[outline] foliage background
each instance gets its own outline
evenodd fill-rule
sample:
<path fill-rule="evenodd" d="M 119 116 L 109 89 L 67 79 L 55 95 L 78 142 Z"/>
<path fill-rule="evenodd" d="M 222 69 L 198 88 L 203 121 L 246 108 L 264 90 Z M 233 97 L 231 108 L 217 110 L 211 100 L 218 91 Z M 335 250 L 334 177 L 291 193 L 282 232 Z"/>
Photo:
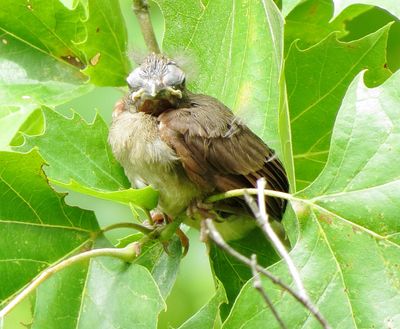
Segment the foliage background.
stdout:
<path fill-rule="evenodd" d="M 160 313 L 159 328 L 167 328 L 171 325 L 175 327 L 182 323 L 199 309 L 214 293 L 214 285 L 204 244 L 200 242 L 197 232 L 188 232 L 191 241 L 190 252 L 182 261 L 176 283 L 172 293 L 167 300 L 167 312 Z M 89 93 L 56 107 L 57 111 L 67 116 L 71 116 L 71 109 L 79 113 L 89 122 L 93 121 L 95 113 L 99 113 L 107 123 L 111 123 L 111 111 L 116 101 L 125 93 L 113 87 L 95 87 Z M 127 221 L 133 217 L 129 208 L 119 204 L 80 194 L 70 190 L 57 188 L 57 190 L 70 193 L 65 200 L 68 204 L 77 206 L 94 211 L 100 224 L 105 226 L 115 222 L 115 218 Z M 143 39 L 137 21 L 132 12 L 131 1 L 127 0 L 120 0 L 120 4 L 128 32 L 128 38 L 129 55 L 132 60 L 137 56 L 142 56 L 146 53 Z M 25 329 L 27 324 L 31 322 L 30 301 L 26 300 L 11 313 L 5 324 L 5 329 Z M 158 40 L 162 39 L 164 20 L 158 7 L 153 2 L 150 8 L 154 27 Z M 117 231 L 113 231 L 106 234 L 109 239 L 114 242 L 132 232 L 123 229 Z"/>
<path fill-rule="evenodd" d="M 389 307 L 381 307 L 389 314 L 398 304 L 398 253 L 393 247 L 397 245 L 398 219 L 394 214 L 397 208 L 396 197 L 394 188 L 384 190 L 386 182 L 396 184 L 400 173 L 392 163 L 399 146 L 394 137 L 397 132 L 398 122 L 395 114 L 399 104 L 396 92 L 397 75 L 380 89 L 376 89 L 377 101 L 370 107 L 351 114 L 353 104 L 360 92 L 372 99 L 374 94 L 363 87 L 362 80 L 371 87 L 383 84 L 400 66 L 398 8 L 395 1 L 357 1 L 364 4 L 379 4 L 392 14 L 381 9 L 358 5 L 346 7 L 356 1 L 338 1 L 335 13 L 332 0 L 291 0 L 280 2 L 285 18 L 285 36 L 281 54 L 277 44 L 259 44 L 256 52 L 242 53 L 251 40 L 267 36 L 261 26 L 266 22 L 240 19 L 244 17 L 258 18 L 258 6 L 269 2 L 246 1 L 220 2 L 210 0 L 197 3 L 179 2 L 182 6 L 170 5 L 177 2 L 161 1 L 169 31 L 182 31 L 178 38 L 170 32 L 166 37 L 167 50 L 180 52 L 175 43 L 205 45 L 211 36 L 220 49 L 203 47 L 192 50 L 205 61 L 197 63 L 197 72 L 193 72 L 192 88 L 217 96 L 239 113 L 266 140 L 275 148 L 290 169 L 290 147 L 281 144 L 278 135 L 285 141 L 285 121 L 281 126 L 271 125 L 273 129 L 263 129 L 262 122 L 251 117 L 263 118 L 267 123 L 276 120 L 276 108 L 280 107 L 280 119 L 285 117 L 285 104 L 278 104 L 276 97 L 265 97 L 265 87 L 277 80 L 276 71 L 271 70 L 270 80 L 246 67 L 244 79 L 237 81 L 235 75 L 227 76 L 222 86 L 219 77 L 227 72 L 222 64 L 227 64 L 223 54 L 238 56 L 231 63 L 241 62 L 266 69 L 264 61 L 257 57 L 261 54 L 277 68 L 284 56 L 293 142 L 294 164 L 297 191 L 315 180 L 314 184 L 296 197 L 311 199 L 309 208 L 297 207 L 296 211 L 303 237 L 292 254 L 307 274 L 306 281 L 312 288 L 311 293 L 323 298 L 326 284 L 328 305 L 322 306 L 331 312 L 336 304 L 329 304 L 330 284 L 339 286 L 337 300 L 351 300 L 356 308 L 362 306 L 351 293 L 355 291 L 364 291 L 369 278 L 360 279 L 360 270 L 363 266 L 378 279 L 386 278 L 385 284 L 371 287 L 371 295 L 362 296 L 366 299 L 373 298 L 380 301 L 393 299 Z M 204 247 L 197 243 L 197 233 L 193 232 L 191 254 L 183 260 L 177 285 L 169 299 L 169 309 L 160 322 L 160 326 L 177 325 L 202 305 L 213 294 L 213 285 Z M 122 94 L 118 89 L 97 87 L 88 94 L 56 108 L 66 115 L 72 107 L 89 121 L 93 120 L 94 108 L 109 122 L 111 107 Z M 71 193 L 66 201 L 87 209 L 94 209 L 101 225 L 118 216 L 127 220 L 130 214 L 124 207 Z M 235 311 L 226 324 L 228 329 L 247 317 L 246 301 L 257 307 L 254 291 L 248 283 L 242 290 Z M 128 1 L 120 1 L 129 30 L 129 43 L 138 47 L 138 30 Z M 342 326 L 359 325 L 358 321 L 378 321 L 371 314 L 386 321 L 383 312 L 376 314 L 366 304 Z M 7 319 L 6 326 L 17 328 L 23 318 L 29 323 L 29 306 L 27 301 Z M 352 289 L 341 294 L 342 285 L 333 266 L 335 260 L 342 276 L 346 275 Z M 250 100 L 253 108 L 258 109 L 268 98 L 267 115 L 262 111 L 242 112 Z M 336 134 L 331 135 L 337 113 L 347 89 L 349 93 L 343 106 L 343 114 L 335 123 Z M 119 84 L 120 75 L 116 75 L 112 81 L 105 81 L 94 73 L 93 79 L 100 84 Z M 163 25 L 160 13 L 156 8 L 153 12 L 159 36 Z M 281 301 L 280 307 L 294 307 L 271 288 L 273 296 Z M 337 317 L 348 315 L 353 310 L 351 304 L 350 311 L 340 306 Z M 226 30 L 209 28 L 216 22 L 226 24 Z M 384 102 L 378 95 L 386 95 L 385 112 L 375 103 Z M 278 264 L 273 266 L 273 270 L 285 276 L 287 272 Z M 294 242 L 299 228 L 291 227 L 290 237 Z M 383 117 L 388 117 L 395 128 L 392 133 Z M 226 32 L 231 33 L 233 43 L 224 43 Z M 257 318 L 255 313 L 248 325 L 257 327 Z M 218 251 L 212 250 L 213 262 L 220 260 Z M 329 150 L 331 157 L 321 176 L 316 179 L 327 161 Z M 346 253 L 350 240 L 354 242 L 350 254 Z M 49 103 L 61 104 L 60 98 L 53 98 Z M 255 34 L 245 36 L 240 34 L 247 29 Z M 256 77 L 262 79 L 250 87 L 246 82 L 254 82 Z M 347 136 L 349 128 L 346 124 L 353 121 L 354 125 Z M 192 24 L 191 19 L 196 19 L 203 24 Z M 369 134 L 359 127 L 370 127 Z M 79 46 L 73 45 L 74 51 L 82 51 Z M 289 316 L 302 318 L 300 312 Z M 364 189 L 370 189 L 371 194 L 363 194 Z M 90 60 L 97 61 L 94 52 Z M 280 24 L 272 19 L 275 28 Z M 275 89 L 271 92 L 276 96 L 279 91 Z M 342 152 L 349 147 L 353 152 Z M 286 217 L 294 219 L 293 212 Z M 395 316 L 388 321 L 398 321 Z M 367 202 L 372 207 L 363 207 Z M 363 143 L 368 139 L 374 143 Z M 368 69 L 364 75 L 359 72 Z M 382 185 L 383 189 L 373 189 Z"/>

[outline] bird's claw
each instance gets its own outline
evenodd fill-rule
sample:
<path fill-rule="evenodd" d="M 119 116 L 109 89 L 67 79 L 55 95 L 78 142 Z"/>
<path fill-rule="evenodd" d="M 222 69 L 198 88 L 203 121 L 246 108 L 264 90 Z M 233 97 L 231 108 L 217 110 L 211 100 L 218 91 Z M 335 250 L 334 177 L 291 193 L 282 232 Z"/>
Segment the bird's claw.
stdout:
<path fill-rule="evenodd" d="M 181 244 L 183 248 L 182 257 L 184 257 L 187 255 L 189 248 L 189 240 L 188 238 L 182 230 L 178 228 L 176 231 L 176 233 L 180 240 Z M 169 255 L 171 255 L 168 246 L 169 248 L 169 242 L 167 241 L 161 241 L 164 251 Z"/>
<path fill-rule="evenodd" d="M 154 226 L 159 226 L 167 222 L 165 217 L 163 213 L 159 211 L 155 210 L 154 210 L 150 212 L 151 220 Z"/>
<path fill-rule="evenodd" d="M 185 233 L 179 228 L 176 231 L 176 233 L 180 240 L 181 244 L 183 248 L 182 258 L 183 257 L 185 257 L 187 255 L 189 248 L 190 245 L 189 240 Z"/>
<path fill-rule="evenodd" d="M 152 228 L 155 230 L 153 231 L 158 230 L 158 234 L 156 236 L 160 235 L 160 230 L 163 230 L 165 225 L 171 224 L 173 220 L 172 219 L 161 212 L 157 211 L 152 211 L 151 214 Z M 178 227 L 175 232 L 175 234 L 179 237 L 183 250 L 182 257 L 186 256 L 187 253 L 189 249 L 189 240 L 188 238 L 182 230 Z M 170 253 L 168 249 L 169 242 L 167 241 L 161 241 L 164 250 L 167 254 L 171 254 Z"/>
<path fill-rule="evenodd" d="M 201 217 L 206 218 L 214 218 L 215 216 L 216 215 L 212 212 L 213 206 L 213 205 L 209 203 L 205 203 L 205 202 L 199 199 L 196 199 L 190 203 L 186 211 L 186 215 L 191 218 L 195 217 L 196 214 L 200 214 Z"/>

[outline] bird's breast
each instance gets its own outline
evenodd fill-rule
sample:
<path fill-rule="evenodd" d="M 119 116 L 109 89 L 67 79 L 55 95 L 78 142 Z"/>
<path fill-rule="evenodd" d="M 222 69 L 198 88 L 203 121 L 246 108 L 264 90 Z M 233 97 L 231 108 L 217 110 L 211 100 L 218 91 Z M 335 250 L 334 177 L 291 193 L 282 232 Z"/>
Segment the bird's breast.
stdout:
<path fill-rule="evenodd" d="M 176 153 L 161 139 L 156 118 L 148 114 L 141 112 L 132 113 L 127 110 L 113 119 L 109 134 L 109 142 L 115 156 L 125 168 L 128 164 L 137 168 L 136 171 L 144 171 L 148 168 L 160 170 L 169 170 L 178 159 Z"/>
<path fill-rule="evenodd" d="M 124 168 L 126 174 L 133 186 L 138 186 L 138 182 L 151 185 L 160 191 L 160 207 L 168 214 L 175 215 L 182 211 L 199 192 L 192 182 L 188 179 L 174 150 L 161 139 L 158 123 L 156 117 L 142 112 L 133 113 L 126 111 L 113 118 L 109 134 L 109 141 L 114 155 Z"/>

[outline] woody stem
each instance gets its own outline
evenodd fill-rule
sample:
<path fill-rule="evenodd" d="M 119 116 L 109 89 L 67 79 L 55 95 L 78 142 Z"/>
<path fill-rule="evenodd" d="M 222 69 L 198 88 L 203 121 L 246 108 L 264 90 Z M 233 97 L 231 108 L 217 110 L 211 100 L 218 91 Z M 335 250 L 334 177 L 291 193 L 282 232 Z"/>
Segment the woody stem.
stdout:
<path fill-rule="evenodd" d="M 148 4 L 146 0 L 133 0 L 133 10 L 138 20 L 144 40 L 146 45 L 149 52 L 160 53 L 160 49 L 157 42 L 155 35 L 148 8 Z"/>

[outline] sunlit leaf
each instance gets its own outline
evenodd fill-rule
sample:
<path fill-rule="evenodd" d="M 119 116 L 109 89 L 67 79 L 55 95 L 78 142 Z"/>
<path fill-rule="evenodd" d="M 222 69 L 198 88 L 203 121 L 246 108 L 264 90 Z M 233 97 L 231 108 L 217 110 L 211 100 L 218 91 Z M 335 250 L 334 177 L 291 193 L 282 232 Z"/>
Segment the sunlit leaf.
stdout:
<path fill-rule="evenodd" d="M 400 204 L 400 167 L 397 162 L 400 155 L 400 118 L 398 111 L 400 104 L 400 96 L 398 89 L 400 74 L 396 73 L 380 87 L 370 89 L 365 86 L 362 73 L 353 81 L 344 99 L 334 127 L 331 146 L 326 167 L 311 186 L 296 196 L 298 200 L 294 204 L 300 224 L 300 238 L 291 253 L 311 297 L 333 328 L 371 328 L 400 327 L 400 289 L 400 248 L 399 241 L 400 224 L 398 211 Z M 279 328 L 271 313 L 249 283 L 242 291 L 229 318 L 223 328 L 237 328 L 238 322 L 248 318 L 245 328 L 259 328 L 262 323 L 269 323 L 271 328 Z M 320 328 L 315 319 L 291 297 L 266 283 L 268 293 L 288 327 Z M 280 263 L 271 267 L 280 277 L 289 281 L 287 270 Z"/>
<path fill-rule="evenodd" d="M 346 23 L 346 29 L 350 32 L 341 40 L 348 41 L 358 39 L 363 37 L 368 34 L 372 33 L 391 22 L 392 24 L 389 33 L 386 52 L 387 60 L 387 68 L 394 72 L 400 68 L 400 43 L 398 42 L 400 39 L 400 20 L 386 11 L 378 7 L 370 7 L 369 10 L 355 17 Z M 345 13 L 352 10 L 357 7 L 353 5 L 354 6 L 347 7 L 339 16 L 335 21 L 341 17 Z"/>
<path fill-rule="evenodd" d="M 287 52 L 293 41 L 298 40 L 297 44 L 300 48 L 304 49 L 312 46 L 324 39 L 333 32 L 337 32 L 337 37 L 340 38 L 349 34 L 348 25 L 353 19 L 370 10 L 371 6 L 360 5 L 351 7 L 342 12 L 339 16 L 332 20 L 334 9 L 333 3 L 329 0 L 308 0 L 296 7 L 285 19 L 285 52 Z M 376 31 L 378 28 L 370 30 L 368 33 L 361 34 L 357 39 Z"/>
<path fill-rule="evenodd" d="M 87 37 L 83 42 L 78 44 L 79 49 L 83 51 L 86 57 L 87 65 L 83 72 L 89 76 L 91 83 L 102 86 L 123 86 L 127 84 L 125 80 L 129 73 L 131 68 L 129 60 L 127 56 L 127 32 L 119 5 L 118 1 L 106 0 L 88 0 L 88 18 L 85 22 L 85 27 L 87 31 Z"/>
<path fill-rule="evenodd" d="M 215 275 L 224 286 L 226 293 L 228 303 L 221 306 L 221 314 L 222 318 L 226 318 L 238 294 L 244 285 L 252 276 L 251 270 L 245 265 L 240 262 L 215 245 L 211 245 L 210 252 L 210 261 Z M 278 257 L 259 229 L 255 229 L 243 239 L 230 242 L 230 245 L 238 251 L 249 257 L 253 254 L 257 255 L 259 263 L 265 266 L 271 265 L 278 260 Z"/>
<path fill-rule="evenodd" d="M 101 329 L 118 328 L 124 329 L 139 328 L 156 328 L 157 316 L 161 310 L 165 308 L 165 303 L 153 278 L 147 269 L 140 265 L 127 263 L 117 259 L 101 257 L 69 267 L 47 281 L 40 287 L 37 294 L 32 329 L 43 329 L 58 328 L 62 329 L 77 328 L 83 329 L 93 327 Z M 110 247 L 105 241 L 101 241 L 96 247 Z"/>
<path fill-rule="evenodd" d="M 0 285 L 0 306 L 4 306 L 7 300 L 40 272 L 48 267 L 54 262 L 83 247 L 89 243 L 93 237 L 93 233 L 99 230 L 96 220 L 92 212 L 68 206 L 63 202 L 63 196 L 57 193 L 50 187 L 42 170 L 43 161 L 35 150 L 27 154 L 21 154 L 9 152 L 0 152 L 1 171 L 0 176 L 0 229 L 2 238 L 0 244 L 0 275 L 6 284 Z"/>
<path fill-rule="evenodd" d="M 386 10 L 392 14 L 400 18 L 400 8 L 397 1 L 395 0 L 333 0 L 335 7 L 335 16 L 336 16 L 347 7 L 352 5 L 355 4 L 364 4 L 376 6 Z"/>
<path fill-rule="evenodd" d="M 366 78 L 370 85 L 376 85 L 391 73 L 384 68 L 386 62 L 385 51 L 389 25 L 359 40 L 346 43 L 338 42 L 334 33 L 314 47 L 304 50 L 298 49 L 294 43 L 288 55 L 285 68 L 290 112 L 297 185 L 298 189 L 305 187 L 317 176 L 324 166 L 328 153 L 333 124 L 342 99 L 348 86 L 357 73 L 366 68 L 370 69 L 366 76 Z"/>
<path fill-rule="evenodd" d="M 26 119 L 32 113 L 33 109 L 31 108 L 22 108 L 15 106 L 2 106 L 0 109 L 0 132 L 1 130 L 0 138 L 0 150 L 7 150 L 11 148 L 9 146 L 13 138 L 18 131 L 20 127 Z"/>
<path fill-rule="evenodd" d="M 189 88 L 194 91 L 214 96 L 223 102 L 242 118 L 247 124 L 273 148 L 280 154 L 282 147 L 278 132 L 281 84 L 280 80 L 283 61 L 283 21 L 279 12 L 274 3 L 270 0 L 238 2 L 232 2 L 223 0 L 202 2 L 157 0 L 166 19 L 166 32 L 164 38 L 164 49 L 167 53 L 186 52 L 189 60 L 193 61 L 197 71 L 189 81 Z"/>
<path fill-rule="evenodd" d="M 101 198 L 124 203 L 132 203 L 138 206 L 151 209 L 157 205 L 157 193 L 149 187 L 140 190 L 130 189 L 130 184 L 125 175 L 122 168 L 112 155 L 110 148 L 107 141 L 108 129 L 102 118 L 97 115 L 91 125 L 86 122 L 76 113 L 69 119 L 49 109 L 43 109 L 46 129 L 42 135 L 34 136 L 25 135 L 25 143 L 17 149 L 21 151 L 26 151 L 34 147 L 38 147 L 40 153 L 49 165 L 45 170 L 49 178 L 53 183 L 71 190 Z"/>
<path fill-rule="evenodd" d="M 282 13 L 284 17 L 288 15 L 295 7 L 307 1 L 308 0 L 283 0 L 282 5 Z"/>
<path fill-rule="evenodd" d="M 20 125 L 18 129 L 18 133 L 14 134 L 9 146 L 18 146 L 24 144 L 24 139 L 23 134 L 34 135 L 38 135 L 44 132 L 44 120 L 41 108 L 38 108 L 33 111 L 29 111 L 29 116 L 24 116 L 24 120 L 22 125 Z"/>
<path fill-rule="evenodd" d="M 219 306 L 227 301 L 223 286 L 220 282 L 217 287 L 217 290 L 214 296 L 195 314 L 179 327 L 178 329 L 196 329 L 198 328 L 211 329 L 215 328 L 216 321 L 219 313 Z"/>
<path fill-rule="evenodd" d="M 24 96 L 44 98 L 45 88 L 49 88 L 53 97 L 64 93 L 61 88 L 63 84 L 68 89 L 73 89 L 70 80 L 83 80 L 84 75 L 80 73 L 81 68 L 91 78 L 91 82 L 95 84 L 112 86 L 125 84 L 125 78 L 130 68 L 129 62 L 126 54 L 126 31 L 118 2 L 105 0 L 91 0 L 86 3 L 78 2 L 64 4 L 57 0 L 38 0 L 30 2 L 5 0 L 2 4 L 2 9 L 0 13 L 0 28 L 4 33 L 2 37 L 2 48 L 8 51 L 6 66 L 8 70 L 19 70 L 14 83 L 26 86 Z M 44 81 L 45 77 L 50 77 L 46 80 L 53 80 L 53 84 L 39 84 L 39 91 L 34 91 L 32 96 L 28 87 L 38 81 Z M 36 61 L 30 60 L 31 55 L 36 57 Z M 14 87 L 19 93 L 24 91 Z M 43 104 L 51 105 L 45 101 Z M 44 65 L 50 62 L 50 66 Z M 82 88 L 80 85 L 74 88 Z M 35 62 L 39 60 L 39 65 Z"/>
<path fill-rule="evenodd" d="M 178 274 L 179 267 L 182 256 L 182 248 L 180 240 L 176 237 L 173 237 L 165 247 L 159 242 L 151 244 L 146 244 L 142 250 L 141 254 L 135 262 L 135 263 L 146 267 L 151 273 L 160 290 L 162 296 L 165 298 L 170 294 Z"/>
<path fill-rule="evenodd" d="M 3 34 L 0 39 L 0 105 L 8 105 L 19 106 L 23 108 L 31 108 L 41 104 L 52 106 L 60 104 L 90 91 L 92 87 L 84 84 L 87 79 L 79 70 L 62 61 L 57 60 L 51 56 L 36 48 L 28 45 L 10 34 Z M 0 16 L 0 29 L 3 20 Z"/>

